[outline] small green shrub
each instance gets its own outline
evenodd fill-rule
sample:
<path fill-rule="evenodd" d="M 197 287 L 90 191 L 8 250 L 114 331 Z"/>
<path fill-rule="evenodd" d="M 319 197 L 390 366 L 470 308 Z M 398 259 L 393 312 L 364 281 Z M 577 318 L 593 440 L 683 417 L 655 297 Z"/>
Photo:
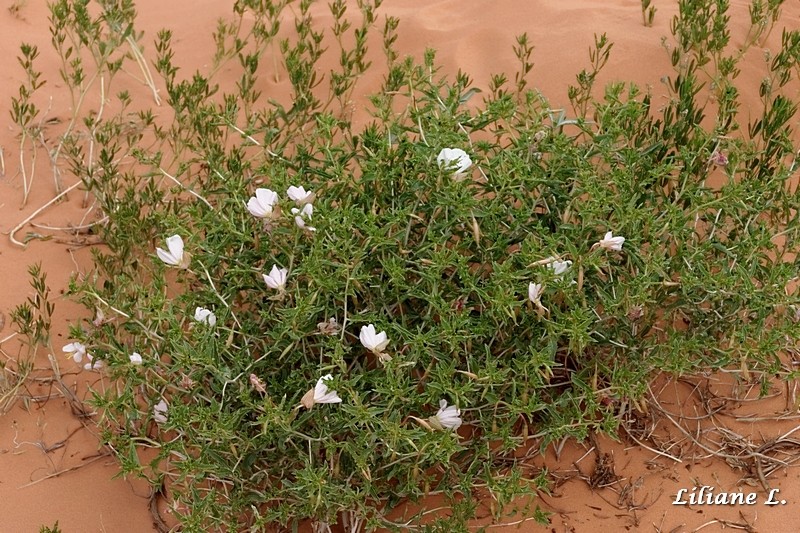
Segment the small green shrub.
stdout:
<path fill-rule="evenodd" d="M 62 530 L 59 528 L 58 521 L 56 521 L 52 528 L 47 526 L 41 526 L 40 531 L 40 533 L 62 533 Z"/>
<path fill-rule="evenodd" d="M 498 510 L 546 485 L 546 479 L 512 458 L 520 446 L 614 430 L 634 410 L 644 410 L 649 379 L 659 370 L 681 374 L 732 366 L 745 379 L 764 379 L 780 369 L 779 354 L 798 334 L 789 283 L 796 273 L 797 201 L 788 181 L 797 174 L 791 123 L 797 104 L 781 92 L 798 69 L 797 33 L 790 33 L 766 76 L 762 116 L 747 125 L 737 119 L 736 56 L 726 57 L 719 26 L 705 32 L 684 5 L 673 30 L 680 38 L 670 100 L 660 109 L 634 85 L 610 84 L 598 99 L 594 78 L 609 56 L 610 44 L 603 35 L 570 95 L 576 115 L 571 118 L 525 86 L 532 48 L 523 36 L 514 48 L 522 66 L 513 86 L 499 73 L 478 103 L 468 75 L 443 76 L 430 50 L 420 65 L 393 49 L 397 20 L 385 19 L 383 37 L 387 68 L 383 89 L 371 97 L 375 120 L 356 132 L 344 112 L 358 77 L 371 66 L 366 44 L 379 2 L 358 1 L 362 23 L 351 27 L 343 1 L 332 2 L 334 40 L 312 21 L 309 1 L 300 1 L 293 39 L 278 38 L 285 3 L 240 1 L 234 3 L 235 22 L 219 24 L 217 62 L 238 61 L 241 77 L 230 91 L 200 73 L 181 80 L 166 30 L 157 37 L 157 65 L 174 118 L 162 124 L 147 110 L 132 114 L 130 94 L 120 93 L 109 113 L 63 133 L 63 155 L 102 208 L 104 249 L 96 251 L 96 275 L 73 283 L 72 292 L 96 316 L 72 328 L 74 337 L 111 378 L 111 385 L 93 392 L 105 440 L 117 454 L 124 471 L 169 488 L 185 531 L 256 530 L 310 519 L 321 527 L 344 519 L 367 526 L 406 529 L 419 524 L 391 522 L 387 513 L 400 503 L 438 492 L 452 503 L 452 515 L 428 527 L 459 528 L 474 514 L 477 492 L 491 494 Z M 95 19 L 82 1 L 60 0 L 50 8 L 73 58 L 99 57 L 100 76 L 116 77 L 127 45 L 138 42 L 130 3 L 102 1 Z M 293 89 L 291 107 L 270 101 L 256 88 L 268 51 L 278 51 Z M 326 46 L 339 47 L 341 62 L 322 84 L 315 68 Z M 70 68 L 65 60 L 64 81 L 79 95 L 88 87 Z M 715 76 L 716 104 L 706 105 L 706 77 Z M 156 458 L 142 465 L 142 448 L 155 448 Z M 715 71 L 700 72 L 713 55 Z M 714 7 L 723 27 L 725 5 Z M 247 12 L 253 26 L 239 24 Z M 72 346 L 76 360 L 87 354 Z"/>

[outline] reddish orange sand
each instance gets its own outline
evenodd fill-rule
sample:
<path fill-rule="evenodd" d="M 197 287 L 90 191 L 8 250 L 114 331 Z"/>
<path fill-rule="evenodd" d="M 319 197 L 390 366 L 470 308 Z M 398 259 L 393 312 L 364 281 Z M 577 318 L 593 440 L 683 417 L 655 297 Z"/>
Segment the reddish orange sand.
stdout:
<path fill-rule="evenodd" d="M 634 81 L 653 92 L 656 104 L 664 99 L 663 76 L 674 75 L 660 38 L 672 43 L 668 24 L 676 10 L 677 0 L 656 0 L 655 27 L 643 27 L 639 0 L 404 0 L 388 0 L 381 12 L 401 18 L 399 49 L 420 59 L 425 47 L 436 47 L 443 73 L 454 74 L 459 68 L 472 76 L 477 87 L 486 89 L 491 73 L 515 73 L 518 64 L 511 51 L 515 35 L 526 32 L 534 46 L 535 66 L 529 81 L 549 98 L 553 108 L 569 107 L 565 89 L 580 69 L 586 67 L 594 34 L 607 33 L 615 48 L 599 83 L 614 80 Z M 146 532 L 155 530 L 148 506 L 149 489 L 145 483 L 113 478 L 118 471 L 111 457 L 97 457 L 102 450 L 90 421 L 85 428 L 54 388 L 45 382 L 29 384 L 25 392 L 35 397 L 53 393 L 49 401 L 18 403 L 0 421 L 0 533 L 35 531 L 58 520 L 64 532 Z M 527 521 L 518 525 L 522 531 L 719 531 L 726 521 L 751 524 L 752 531 L 779 532 L 800 531 L 800 479 L 796 469 L 778 470 L 768 481 L 788 503 L 772 507 L 763 505 L 766 496 L 760 487 L 745 486 L 742 491 L 759 491 L 757 506 L 672 506 L 677 490 L 703 484 L 734 492 L 741 476 L 721 460 L 684 458 L 681 464 L 640 447 L 629 448 L 603 438 L 598 444 L 602 452 L 613 454 L 614 470 L 622 478 L 610 487 L 592 491 L 584 480 L 570 480 L 537 502 L 552 513 L 552 525 L 544 528 Z M 7 125 L 0 133 L 6 173 L 0 177 L 0 230 L 7 231 L 55 196 L 52 174 L 45 155 L 40 152 L 31 199 L 21 210 L 22 180 L 19 170 L 18 130 L 9 118 L 10 99 L 23 79 L 15 58 L 20 41 L 38 44 L 41 54 L 37 66 L 49 82 L 40 92 L 53 101 L 46 117 L 68 118 L 70 111 L 58 72 L 58 61 L 51 49 L 45 2 L 20 2 L 20 11 L 0 10 L 0 115 Z M 85 392 L 86 386 L 103 387 L 96 373 L 82 372 L 59 351 L 67 341 L 67 322 L 84 314 L 79 307 L 59 297 L 73 272 L 88 272 L 87 248 L 73 250 L 60 242 L 35 240 L 24 251 L 0 239 L 0 311 L 6 318 L 0 331 L 4 356 L 15 360 L 20 350 L 9 319 L 10 311 L 29 296 L 27 265 L 41 261 L 56 304 L 52 343 L 67 383 Z M 184 75 L 208 69 L 216 20 L 229 14 L 228 2 L 217 0 L 140 0 L 138 30 L 145 30 L 145 54 L 152 59 L 154 33 L 165 25 L 173 29 L 176 58 Z M 547 463 L 562 476 L 593 473 L 597 456 L 590 445 L 567 444 L 558 462 L 551 447 Z M 764 70 L 763 51 L 757 47 L 747 55 L 739 85 L 745 101 L 740 117 L 745 121 L 751 108 L 757 113 L 757 88 Z M 73 193 L 68 201 L 46 210 L 33 222 L 61 227 L 84 219 L 83 193 Z M 377 67 L 359 83 L 354 98 L 356 122 L 366 120 L 364 97 L 378 87 L 384 72 Z M 733 45 L 741 44 L 749 25 L 746 0 L 731 0 Z M 796 427 L 794 420 L 781 423 L 738 425 L 755 440 L 781 435 Z M 665 407 L 676 413 L 683 409 L 687 386 L 668 384 L 663 393 Z M 761 413 L 787 412 L 784 398 L 742 405 L 740 412 Z M 790 0 L 784 8 L 783 25 L 800 28 L 800 2 Z M 125 74 L 122 82 L 139 102 L 152 102 L 149 90 Z M 288 93 L 284 75 L 283 82 L 265 81 L 268 96 L 285 99 Z M 32 231 L 68 238 L 67 234 L 26 225 L 17 237 Z M 331 19 L 324 2 L 314 7 L 321 23 Z M 49 362 L 41 349 L 35 364 L 46 376 Z M 781 30 L 777 27 L 765 46 L 775 51 Z M 626 486 L 627 503 L 621 506 L 618 494 Z M 65 175 L 66 186 L 75 179 Z"/>

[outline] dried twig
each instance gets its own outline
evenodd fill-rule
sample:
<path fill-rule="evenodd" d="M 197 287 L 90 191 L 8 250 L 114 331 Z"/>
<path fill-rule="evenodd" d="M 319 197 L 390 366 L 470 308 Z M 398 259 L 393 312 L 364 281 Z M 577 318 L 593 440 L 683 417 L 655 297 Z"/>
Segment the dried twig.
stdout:
<path fill-rule="evenodd" d="M 61 470 L 47 475 L 41 478 L 28 483 L 19 487 L 20 489 L 29 487 L 37 484 L 43 481 L 57 477 L 69 472 L 75 471 L 95 462 L 105 457 L 109 457 L 112 453 L 108 452 L 104 452 L 96 455 L 90 458 L 85 458 L 82 464 Z"/>
<path fill-rule="evenodd" d="M 15 234 L 29 222 L 46 209 L 83 183 L 82 181 L 79 181 L 62 191 L 44 205 L 37 209 L 11 230 L 8 234 L 11 242 L 19 247 L 26 248 L 26 244 L 15 239 Z"/>

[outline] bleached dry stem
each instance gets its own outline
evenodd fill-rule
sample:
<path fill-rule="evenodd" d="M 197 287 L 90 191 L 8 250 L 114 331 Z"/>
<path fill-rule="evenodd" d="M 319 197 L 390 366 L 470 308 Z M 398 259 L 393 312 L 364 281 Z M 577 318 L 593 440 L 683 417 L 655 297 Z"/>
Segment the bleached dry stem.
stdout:
<path fill-rule="evenodd" d="M 159 170 L 163 176 L 171 180 L 177 185 L 185 190 L 203 202 L 212 210 L 215 208 L 201 195 L 182 183 L 176 178 L 168 173 L 162 168 L 159 167 Z"/>
<path fill-rule="evenodd" d="M 148 65 L 138 45 L 130 34 L 126 39 L 131 49 L 133 55 L 145 79 L 145 84 L 149 87 L 152 92 L 156 105 L 161 106 L 161 100 L 158 94 L 158 90 L 156 87 Z"/>
<path fill-rule="evenodd" d="M 19 247 L 26 248 L 26 244 L 15 239 L 15 234 L 22 228 L 42 212 L 83 183 L 82 181 L 78 181 L 58 194 L 52 199 L 32 213 L 10 231 L 9 236 L 11 242 Z"/>

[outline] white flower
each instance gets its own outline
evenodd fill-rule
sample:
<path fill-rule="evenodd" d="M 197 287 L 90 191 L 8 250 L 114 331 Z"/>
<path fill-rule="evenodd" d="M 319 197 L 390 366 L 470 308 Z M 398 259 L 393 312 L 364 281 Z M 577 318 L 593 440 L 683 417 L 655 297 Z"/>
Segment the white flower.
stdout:
<path fill-rule="evenodd" d="M 472 163 L 471 159 L 464 150 L 457 148 L 443 148 L 437 157 L 437 162 L 440 167 L 449 170 L 453 170 L 453 178 L 459 180 L 464 178 L 467 170 L 471 167 Z"/>
<path fill-rule="evenodd" d="M 329 389 L 325 382 L 334 378 L 329 374 L 320 378 L 313 389 L 311 389 L 305 394 L 301 400 L 301 404 L 310 410 L 315 404 L 320 403 L 330 404 L 331 403 L 341 403 L 342 401 L 337 392 Z"/>
<path fill-rule="evenodd" d="M 167 422 L 168 405 L 164 399 L 161 399 L 158 404 L 153 407 L 153 418 L 157 424 L 163 424 Z"/>
<path fill-rule="evenodd" d="M 277 193 L 269 189 L 263 188 L 258 188 L 255 192 L 255 196 L 250 198 L 247 204 L 248 211 L 254 216 L 260 218 L 271 218 L 273 215 L 273 209 L 278 200 L 278 196 Z"/>
<path fill-rule="evenodd" d="M 86 356 L 89 362 L 84 363 L 83 367 L 85 370 L 96 371 L 100 370 L 104 365 L 102 360 L 96 359 L 90 354 L 87 353 Z"/>
<path fill-rule="evenodd" d="M 563 261 L 554 259 L 545 266 L 552 271 L 554 275 L 557 280 L 561 278 L 566 271 L 570 268 L 572 264 L 572 260 L 567 260 Z"/>
<path fill-rule="evenodd" d="M 131 364 L 136 365 L 140 365 L 143 363 L 143 359 L 141 355 L 137 352 L 133 352 L 129 357 Z"/>
<path fill-rule="evenodd" d="M 197 307 L 195 311 L 194 318 L 195 321 L 206 324 L 211 327 L 215 326 L 217 320 L 215 315 L 212 311 L 202 307 Z"/>
<path fill-rule="evenodd" d="M 528 288 L 528 294 L 529 300 L 533 303 L 540 303 L 540 299 L 542 294 L 543 285 L 539 283 L 535 283 L 531 282 Z"/>
<path fill-rule="evenodd" d="M 301 185 L 300 187 L 290 186 L 287 191 L 287 195 L 300 206 L 302 206 L 305 204 L 310 204 L 314 199 L 314 193 L 311 191 L 306 191 Z"/>
<path fill-rule="evenodd" d="M 184 253 L 184 244 L 182 238 L 178 235 L 174 235 L 166 239 L 167 245 L 169 252 L 157 247 L 156 251 L 158 256 L 164 263 L 184 269 L 188 268 L 190 260 L 190 256 L 188 253 Z"/>
<path fill-rule="evenodd" d="M 460 410 L 455 406 L 447 406 L 447 401 L 443 399 L 439 401 L 440 408 L 436 415 L 428 419 L 429 423 L 436 429 L 450 429 L 457 430 L 462 424 L 462 420 L 460 417 Z"/>
<path fill-rule="evenodd" d="M 310 221 L 313 213 L 313 204 L 308 203 L 303 206 L 302 210 L 297 208 L 292 208 L 291 212 L 295 217 L 295 221 L 297 226 L 302 229 L 306 229 L 309 231 L 316 231 L 316 228 L 306 225 L 306 220 Z"/>
<path fill-rule="evenodd" d="M 626 239 L 620 236 L 614 237 L 610 231 L 605 234 L 605 237 L 598 242 L 597 245 L 608 250 L 621 251 L 624 243 Z"/>
<path fill-rule="evenodd" d="M 73 342 L 62 347 L 62 351 L 70 355 L 75 363 L 81 363 L 83 359 L 87 354 L 86 347 L 82 343 L 78 342 Z"/>
<path fill-rule="evenodd" d="M 362 326 L 359 337 L 361 342 L 364 347 L 376 354 L 380 354 L 385 349 L 389 342 L 387 335 L 384 331 L 377 333 L 373 324 L 368 324 L 370 325 Z"/>
<path fill-rule="evenodd" d="M 64 346 L 61 350 L 70 355 L 75 363 L 81 363 L 85 357 L 88 361 L 82 366 L 86 370 L 98 370 L 104 366 L 102 360 L 96 360 L 92 355 L 88 353 L 85 346 L 79 342 L 74 342 Z"/>
<path fill-rule="evenodd" d="M 544 285 L 540 283 L 536 283 L 530 282 L 528 289 L 528 297 L 530 301 L 536 308 L 540 317 L 544 314 L 549 314 L 549 310 L 542 305 L 541 299 L 544 289 Z"/>
<path fill-rule="evenodd" d="M 341 403 L 342 399 L 338 395 L 336 391 L 330 391 L 325 382 L 333 379 L 332 375 L 328 374 L 319 379 L 314 389 L 314 403 Z"/>
<path fill-rule="evenodd" d="M 284 291 L 288 273 L 288 269 L 282 268 L 278 269 L 277 265 L 273 265 L 269 275 L 262 274 L 264 280 L 269 288 L 282 292 Z"/>

